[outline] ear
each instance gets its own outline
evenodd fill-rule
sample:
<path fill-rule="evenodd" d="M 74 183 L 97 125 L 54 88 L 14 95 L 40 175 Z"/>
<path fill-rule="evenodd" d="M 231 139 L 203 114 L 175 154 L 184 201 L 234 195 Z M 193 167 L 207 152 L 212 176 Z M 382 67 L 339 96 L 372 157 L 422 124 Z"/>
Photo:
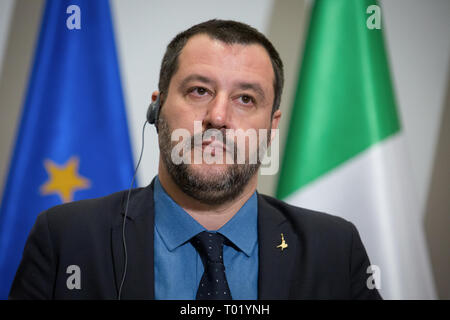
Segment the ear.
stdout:
<path fill-rule="evenodd" d="M 276 134 L 276 132 L 278 128 L 280 119 L 282 114 L 280 110 L 276 110 L 272 117 L 271 134 L 271 142 L 272 142 Z"/>

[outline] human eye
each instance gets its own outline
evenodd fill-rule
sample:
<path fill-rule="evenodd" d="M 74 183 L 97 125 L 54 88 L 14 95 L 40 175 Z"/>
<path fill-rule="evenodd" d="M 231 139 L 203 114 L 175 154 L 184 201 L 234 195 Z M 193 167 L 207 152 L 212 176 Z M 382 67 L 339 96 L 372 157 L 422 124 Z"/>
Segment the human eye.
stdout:
<path fill-rule="evenodd" d="M 250 95 L 246 94 L 243 94 L 238 97 L 238 102 L 243 105 L 247 106 L 251 106 L 255 104 L 256 102 L 255 98 Z"/>
<path fill-rule="evenodd" d="M 202 97 L 208 94 L 209 92 L 210 91 L 206 88 L 198 86 L 193 87 L 188 89 L 188 94 L 189 94 L 195 97 Z"/>

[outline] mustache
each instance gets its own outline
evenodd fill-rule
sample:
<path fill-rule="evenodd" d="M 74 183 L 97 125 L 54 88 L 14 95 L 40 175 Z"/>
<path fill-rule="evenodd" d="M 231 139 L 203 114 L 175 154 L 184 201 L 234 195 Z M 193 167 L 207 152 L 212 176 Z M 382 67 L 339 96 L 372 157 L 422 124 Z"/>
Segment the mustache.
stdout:
<path fill-rule="evenodd" d="M 239 137 L 235 130 L 231 129 L 205 129 L 204 131 L 196 133 L 188 139 L 184 140 L 183 147 L 184 150 L 188 149 L 191 150 L 197 147 L 201 150 L 206 145 L 220 143 L 224 149 L 224 154 L 227 153 L 231 156 L 234 164 L 242 164 L 248 161 L 251 164 L 255 163 L 260 164 L 263 156 L 267 149 L 267 141 L 270 137 L 270 129 L 267 135 L 250 137 Z M 252 139 L 257 139 L 251 142 Z"/>
<path fill-rule="evenodd" d="M 193 132 L 185 128 L 171 129 L 163 117 L 160 117 L 158 122 L 161 132 L 159 136 L 160 149 L 174 154 L 177 159 L 173 160 L 177 165 L 181 161 L 191 161 L 189 160 L 183 160 L 183 154 L 190 158 L 189 154 L 194 154 L 196 161 L 200 161 L 198 156 L 204 157 L 208 157 L 209 161 L 216 161 L 213 154 L 210 155 L 205 148 L 209 146 L 215 148 L 223 146 L 223 156 L 227 155 L 225 160 L 227 164 L 260 164 L 264 157 L 267 149 L 270 145 L 272 129 L 261 128 L 257 129 L 251 128 L 246 129 L 236 128 L 217 128 L 212 126 L 202 127 L 199 121 L 194 121 L 194 128 Z M 222 157 L 222 153 L 216 153 L 216 156 Z"/>
<path fill-rule="evenodd" d="M 234 140 L 234 135 L 231 140 L 230 137 L 227 133 L 226 129 L 207 129 L 202 132 L 194 134 L 191 138 L 187 143 L 190 143 L 190 148 L 197 147 L 201 147 L 205 141 L 213 141 L 221 143 L 227 150 L 231 150 L 232 148 L 237 149 L 236 144 Z"/>

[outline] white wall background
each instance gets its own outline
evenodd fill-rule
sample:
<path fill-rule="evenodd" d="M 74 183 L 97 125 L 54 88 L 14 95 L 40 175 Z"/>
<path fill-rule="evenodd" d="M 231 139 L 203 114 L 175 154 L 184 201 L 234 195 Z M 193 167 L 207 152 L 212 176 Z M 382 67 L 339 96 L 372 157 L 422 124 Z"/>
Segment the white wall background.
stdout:
<path fill-rule="evenodd" d="M 14 134 L 12 128 L 16 126 L 14 125 L 17 120 L 16 110 L 12 110 L 13 116 L 11 121 L 14 123 L 10 128 L 0 129 L 0 194 L 2 194 L 4 180 L 6 180 L 7 173 L 9 162 L 9 155 Z M 10 27 L 14 5 L 14 0 L 2 0 L 0 3 L 0 75 L 2 74 L 3 66 Z M 8 107 L 0 96 L 0 123 L 4 128 L 2 119 L 6 117 L 5 113 Z"/>
<path fill-rule="evenodd" d="M 411 164 L 422 214 L 424 215 L 439 131 L 448 87 L 450 67 L 450 0 L 434 0 L 430 1 L 414 0 L 380 0 L 383 12 L 384 33 L 390 59 L 391 69 L 400 114 L 410 153 Z"/>
<path fill-rule="evenodd" d="M 0 74 L 1 74 L 3 62 L 4 53 L 9 31 L 9 27 L 12 15 L 12 11 L 14 7 L 14 3 L 13 0 L 2 0 L 0 3 Z"/>

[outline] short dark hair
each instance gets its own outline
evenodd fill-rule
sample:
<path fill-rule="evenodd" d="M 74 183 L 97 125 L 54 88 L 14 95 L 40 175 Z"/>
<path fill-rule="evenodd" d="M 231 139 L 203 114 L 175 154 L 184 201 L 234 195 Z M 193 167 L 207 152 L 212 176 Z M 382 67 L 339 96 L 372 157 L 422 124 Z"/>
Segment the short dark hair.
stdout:
<path fill-rule="evenodd" d="M 159 83 L 159 91 L 162 93 L 167 93 L 172 76 L 174 75 L 178 68 L 178 57 L 189 39 L 195 35 L 200 34 L 204 34 L 228 44 L 242 44 L 246 45 L 253 44 L 259 44 L 263 46 L 269 55 L 272 65 L 275 77 L 273 86 L 274 88 L 274 100 L 272 110 L 272 116 L 277 109 L 279 109 L 284 81 L 283 65 L 278 53 L 270 41 L 264 35 L 254 28 L 246 24 L 230 20 L 221 20 L 214 19 L 195 25 L 177 35 L 168 45 L 161 64 Z"/>

